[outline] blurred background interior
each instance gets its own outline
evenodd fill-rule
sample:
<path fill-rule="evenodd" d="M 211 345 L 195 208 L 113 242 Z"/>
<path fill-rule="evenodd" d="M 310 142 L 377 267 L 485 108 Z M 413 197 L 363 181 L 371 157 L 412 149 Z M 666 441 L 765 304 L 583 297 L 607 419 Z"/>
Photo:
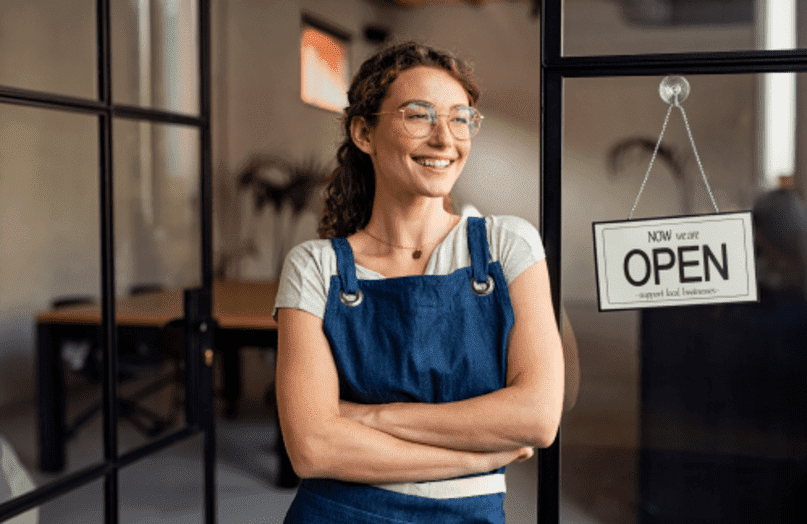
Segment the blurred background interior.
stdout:
<path fill-rule="evenodd" d="M 569 78 L 564 83 L 562 197 L 562 303 L 576 337 L 579 387 L 562 423 L 561 521 L 582 523 L 807 522 L 807 393 L 805 383 L 807 221 L 803 203 L 807 188 L 807 84 L 804 74 L 690 75 L 691 93 L 684 105 L 701 158 L 721 211 L 754 210 L 761 299 L 758 304 L 599 313 L 597 308 L 591 222 L 627 218 L 668 108 L 657 95 L 661 77 Z M 212 0 L 213 266 L 217 282 L 274 282 L 284 256 L 293 245 L 316 236 L 322 178 L 333 168 L 347 81 L 365 58 L 387 43 L 414 39 L 454 51 L 473 62 L 483 92 L 478 108 L 486 119 L 453 196 L 457 212 L 472 206 L 483 214 L 518 215 L 540 225 L 540 21 L 537 1 L 318 0 Z M 103 460 L 98 340 L 80 328 L 61 334 L 56 347 L 64 369 L 64 407 L 69 424 L 64 467 L 41 467 L 38 422 L 38 330 L 49 312 L 97 305 L 101 291 L 98 122 L 92 115 L 0 102 L 0 442 L 6 475 L 16 463 L 18 481 L 0 489 L 0 502 Z M 197 128 L 120 118 L 113 123 L 115 285 L 118 298 L 135 301 L 200 284 L 199 140 Z M 564 56 L 806 48 L 807 12 L 777 0 L 564 0 Z M 295 489 L 281 486 L 273 398 L 274 348 L 236 342 L 237 385 L 226 385 L 222 352 L 216 358 L 219 522 L 280 522 Z M 113 0 L 112 4 L 112 100 L 123 105 L 199 115 L 196 0 Z M 91 0 L 2 0 L 0 12 L 0 86 L 93 100 L 97 95 L 95 2 Z M 121 328 L 120 339 L 120 451 L 136 448 L 182 423 L 182 353 L 170 328 L 134 335 Z M 120 504 L 123 522 L 199 522 L 202 509 L 201 439 L 191 439 L 121 470 Z M 681 120 L 674 114 L 635 218 L 711 212 L 711 205 Z M 12 522 L 102 522 L 103 490 L 101 481 L 55 499 Z M 508 523 L 536 522 L 536 459 L 508 468 Z"/>

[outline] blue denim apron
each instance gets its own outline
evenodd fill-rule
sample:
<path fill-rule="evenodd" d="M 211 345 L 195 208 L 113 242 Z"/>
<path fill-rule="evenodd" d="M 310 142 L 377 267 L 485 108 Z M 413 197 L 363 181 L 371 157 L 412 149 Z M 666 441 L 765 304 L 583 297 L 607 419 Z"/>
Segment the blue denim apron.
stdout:
<path fill-rule="evenodd" d="M 507 340 L 514 318 L 506 281 L 499 261 L 491 264 L 484 218 L 468 218 L 468 242 L 472 265 L 447 275 L 410 276 L 377 280 L 357 280 L 352 249 L 345 238 L 334 238 L 332 243 L 337 255 L 338 275 L 332 276 L 323 327 L 330 344 L 338 372 L 341 400 L 367 404 L 401 402 L 442 403 L 472 398 L 503 388 L 506 380 Z M 504 524 L 504 493 L 447 499 L 434 499 L 399 493 L 367 485 L 328 479 L 303 479 L 284 523 L 348 523 L 352 524 L 415 523 L 465 524 L 474 523 Z"/>

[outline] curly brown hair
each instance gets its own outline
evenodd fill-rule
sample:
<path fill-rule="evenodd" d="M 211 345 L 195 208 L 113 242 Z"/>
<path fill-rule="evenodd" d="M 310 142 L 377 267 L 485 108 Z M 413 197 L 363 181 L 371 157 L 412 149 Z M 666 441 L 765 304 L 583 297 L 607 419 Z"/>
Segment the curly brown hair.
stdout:
<path fill-rule="evenodd" d="M 475 105 L 481 92 L 472 74 L 471 66 L 451 53 L 413 42 L 407 42 L 387 47 L 365 61 L 354 77 L 348 92 L 348 107 L 344 110 L 343 121 L 345 138 L 337 152 L 338 166 L 327 179 L 323 212 L 318 231 L 320 238 L 345 237 L 365 227 L 370 220 L 375 192 L 375 175 L 370 156 L 360 150 L 352 141 L 350 129 L 353 117 L 363 117 L 369 126 L 374 126 L 378 120 L 376 115 L 392 84 L 402 71 L 418 66 L 426 66 L 444 69 L 460 83 L 469 95 L 471 105 Z"/>

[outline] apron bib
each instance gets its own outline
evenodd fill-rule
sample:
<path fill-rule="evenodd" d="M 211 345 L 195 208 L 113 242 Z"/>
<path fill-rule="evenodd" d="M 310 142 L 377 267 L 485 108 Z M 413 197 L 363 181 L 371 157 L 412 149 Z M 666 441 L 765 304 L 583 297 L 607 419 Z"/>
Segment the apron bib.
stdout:
<path fill-rule="evenodd" d="M 334 357 L 338 373 L 341 399 L 366 404 L 401 402 L 444 403 L 475 397 L 503 388 L 506 380 L 507 340 L 514 318 L 506 281 L 499 261 L 491 264 L 484 218 L 470 217 L 468 221 L 468 243 L 472 264 L 447 275 L 410 276 L 377 280 L 357 280 L 352 249 L 345 238 L 332 239 L 337 258 L 338 275 L 332 276 L 323 327 Z M 433 499 L 389 491 L 371 486 L 328 479 L 304 479 L 286 518 L 285 523 L 424 523 L 439 522 L 443 524 L 504 523 L 503 503 L 504 493 L 448 499 Z"/>

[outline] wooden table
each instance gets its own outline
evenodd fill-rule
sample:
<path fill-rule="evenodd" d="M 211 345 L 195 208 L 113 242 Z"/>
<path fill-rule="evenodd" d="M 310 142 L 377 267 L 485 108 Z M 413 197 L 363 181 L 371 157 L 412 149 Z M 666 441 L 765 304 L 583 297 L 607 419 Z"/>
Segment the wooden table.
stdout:
<path fill-rule="evenodd" d="M 224 281 L 213 283 L 213 315 L 220 327 L 227 329 L 250 329 L 277 330 L 277 324 L 271 316 L 277 289 L 277 282 L 249 281 Z M 183 317 L 183 290 L 177 289 L 144 294 L 123 298 L 116 303 L 116 320 L 118 325 L 145 325 L 159 327 Z M 101 312 L 98 305 L 77 305 L 41 312 L 37 316 L 37 323 L 81 325 L 101 325 Z"/>
<path fill-rule="evenodd" d="M 77 305 L 41 312 L 36 316 L 39 380 L 40 466 L 43 471 L 61 471 L 65 462 L 65 409 L 63 363 L 60 353 L 61 341 L 69 336 L 97 340 L 101 321 L 101 313 L 99 305 Z M 246 346 L 277 348 L 277 323 L 270 317 L 277 290 L 277 282 L 249 281 L 222 281 L 213 284 L 213 316 L 217 324 L 215 335 L 215 348 L 221 357 L 224 379 L 224 396 L 227 416 L 235 416 L 241 391 L 240 348 Z M 118 329 L 146 330 L 163 328 L 173 321 L 184 318 L 183 307 L 183 290 L 177 289 L 143 294 L 124 298 L 116 302 L 116 318 Z M 281 464 L 281 483 L 295 482 L 293 476 L 284 447 L 280 444 Z"/>

